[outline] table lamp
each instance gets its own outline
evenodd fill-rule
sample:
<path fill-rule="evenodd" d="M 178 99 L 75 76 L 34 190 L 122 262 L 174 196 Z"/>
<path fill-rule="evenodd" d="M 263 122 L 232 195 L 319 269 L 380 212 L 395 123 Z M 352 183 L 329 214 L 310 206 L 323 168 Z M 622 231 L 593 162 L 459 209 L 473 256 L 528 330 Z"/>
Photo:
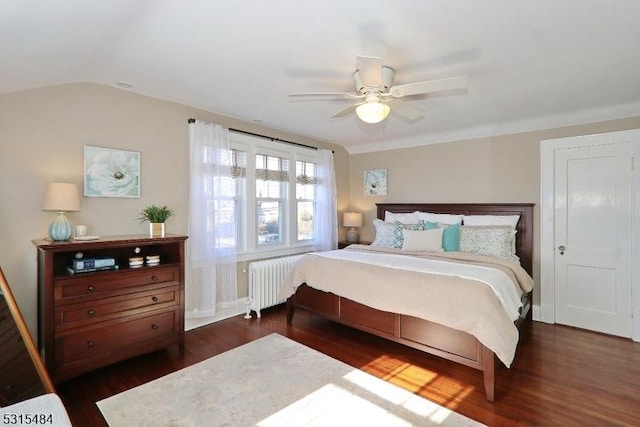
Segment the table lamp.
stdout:
<path fill-rule="evenodd" d="M 77 185 L 69 183 L 60 183 L 54 182 L 47 185 L 44 196 L 42 209 L 46 211 L 57 211 L 59 216 L 49 225 L 49 237 L 54 241 L 62 241 L 69 240 L 72 235 L 72 227 L 66 216 L 66 212 L 80 210 L 80 200 Z"/>
<path fill-rule="evenodd" d="M 350 228 L 347 232 L 346 237 L 347 242 L 352 243 L 357 243 L 359 240 L 359 234 L 357 228 L 362 227 L 363 223 L 363 217 L 362 213 L 349 212 L 345 212 L 343 216 L 343 225 Z"/>

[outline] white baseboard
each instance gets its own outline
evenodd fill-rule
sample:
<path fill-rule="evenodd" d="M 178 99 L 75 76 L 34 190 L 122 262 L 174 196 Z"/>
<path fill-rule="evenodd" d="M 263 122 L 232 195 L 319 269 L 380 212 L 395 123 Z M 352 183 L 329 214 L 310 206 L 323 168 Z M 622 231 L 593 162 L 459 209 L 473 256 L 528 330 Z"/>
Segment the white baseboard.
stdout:
<path fill-rule="evenodd" d="M 245 313 L 247 305 L 248 298 L 244 297 L 237 300 L 233 307 L 218 309 L 213 317 L 193 318 L 185 318 L 185 331 L 187 331 L 213 323 L 219 321 L 223 320 Z"/>

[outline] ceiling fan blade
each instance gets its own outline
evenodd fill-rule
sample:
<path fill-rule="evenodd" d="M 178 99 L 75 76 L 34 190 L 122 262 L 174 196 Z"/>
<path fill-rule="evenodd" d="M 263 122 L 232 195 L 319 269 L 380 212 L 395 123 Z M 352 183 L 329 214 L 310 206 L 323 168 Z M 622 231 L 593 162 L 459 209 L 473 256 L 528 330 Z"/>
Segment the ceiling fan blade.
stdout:
<path fill-rule="evenodd" d="M 381 87 L 382 83 L 382 59 L 378 57 L 358 56 L 356 58 L 356 65 L 363 85 L 367 87 Z"/>
<path fill-rule="evenodd" d="M 359 103 L 355 103 L 357 104 L 353 104 L 346 108 L 340 111 L 331 117 L 332 119 L 336 118 L 340 118 L 345 116 L 355 111 L 356 107 L 361 104 Z"/>
<path fill-rule="evenodd" d="M 387 102 L 390 105 L 392 113 L 400 116 L 406 119 L 411 122 L 415 121 L 424 117 L 425 111 L 418 107 L 412 104 L 399 99 L 392 99 Z"/>
<path fill-rule="evenodd" d="M 300 93 L 291 93 L 287 95 L 291 98 L 305 100 L 313 100 L 313 98 L 327 99 L 331 98 L 352 99 L 361 99 L 365 97 L 365 95 L 357 94 L 353 93 L 335 92 L 304 92 Z"/>
<path fill-rule="evenodd" d="M 301 92 L 297 93 L 289 93 L 288 96 L 291 97 L 308 97 L 323 96 L 344 97 L 348 97 L 353 94 L 351 94 L 342 92 Z"/>
<path fill-rule="evenodd" d="M 406 96 L 458 89 L 465 89 L 468 85 L 468 80 L 467 76 L 459 76 L 442 79 L 425 81 L 405 84 L 394 86 L 388 92 L 395 98 Z"/>

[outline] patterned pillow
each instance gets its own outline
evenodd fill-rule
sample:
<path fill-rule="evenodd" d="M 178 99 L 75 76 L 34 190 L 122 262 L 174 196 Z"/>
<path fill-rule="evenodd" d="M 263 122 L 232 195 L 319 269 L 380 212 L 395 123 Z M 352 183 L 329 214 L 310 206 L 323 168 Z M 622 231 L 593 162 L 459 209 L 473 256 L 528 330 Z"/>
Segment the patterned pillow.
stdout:
<path fill-rule="evenodd" d="M 464 226 L 488 226 L 509 227 L 515 230 L 521 215 L 468 215 L 464 217 Z M 512 242 L 511 254 L 516 258 L 516 239 L 514 238 Z"/>
<path fill-rule="evenodd" d="M 392 223 L 385 222 L 379 219 L 374 219 L 373 224 L 376 230 L 375 238 L 371 245 L 372 246 L 377 246 L 382 247 L 393 248 L 395 225 Z"/>
<path fill-rule="evenodd" d="M 398 221 L 393 222 L 394 228 L 394 236 L 392 244 L 394 248 L 402 248 L 404 239 L 403 234 L 403 230 L 424 230 L 425 226 L 424 221 L 421 221 L 416 224 L 403 224 Z"/>
<path fill-rule="evenodd" d="M 464 226 L 460 228 L 460 251 L 467 252 L 496 257 L 516 260 L 517 258 L 512 252 L 512 243 L 515 238 L 515 230 L 504 227 L 466 227 Z"/>

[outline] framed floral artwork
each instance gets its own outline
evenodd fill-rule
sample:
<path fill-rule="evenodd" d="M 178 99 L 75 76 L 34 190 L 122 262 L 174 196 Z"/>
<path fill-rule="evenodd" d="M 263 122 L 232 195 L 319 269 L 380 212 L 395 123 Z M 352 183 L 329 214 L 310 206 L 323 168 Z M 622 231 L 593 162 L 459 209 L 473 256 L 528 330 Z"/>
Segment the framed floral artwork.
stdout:
<path fill-rule="evenodd" d="M 120 150 L 84 145 L 84 195 L 88 197 L 109 197 L 140 198 L 140 152 Z"/>
<path fill-rule="evenodd" d="M 379 169 L 377 170 L 370 170 L 364 171 L 364 196 L 387 196 L 387 169 Z"/>

